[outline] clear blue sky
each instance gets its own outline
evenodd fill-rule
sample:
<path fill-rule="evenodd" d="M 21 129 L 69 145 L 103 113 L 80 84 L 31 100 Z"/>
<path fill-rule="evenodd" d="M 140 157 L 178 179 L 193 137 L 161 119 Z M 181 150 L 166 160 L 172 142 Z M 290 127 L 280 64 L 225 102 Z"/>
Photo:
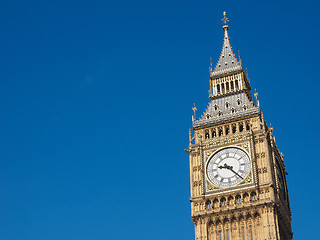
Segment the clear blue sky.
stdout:
<path fill-rule="evenodd" d="M 195 101 L 201 113 L 208 103 L 208 76 L 209 58 L 212 57 L 215 65 L 221 50 L 223 34 L 221 24 L 222 12 L 226 11 L 229 18 L 231 43 L 236 53 L 240 50 L 244 67 L 248 68 L 252 86 L 258 89 L 261 106 L 268 124 L 272 122 L 278 146 L 285 156 L 293 221 L 294 239 L 318 239 L 316 232 L 320 223 L 318 215 L 320 194 L 318 185 L 320 181 L 319 140 L 319 45 L 320 39 L 318 10 L 320 4 L 315 1 L 199 1 L 78 1 L 18 1 L 13 0 L 0 3 L 0 25 L 1 29 L 0 48 L 0 133 L 0 240 L 79 240 L 126 239 L 149 240 L 194 239 L 194 228 L 190 216 L 188 155 L 184 151 L 188 144 L 188 130 L 191 126 L 192 105 Z"/>

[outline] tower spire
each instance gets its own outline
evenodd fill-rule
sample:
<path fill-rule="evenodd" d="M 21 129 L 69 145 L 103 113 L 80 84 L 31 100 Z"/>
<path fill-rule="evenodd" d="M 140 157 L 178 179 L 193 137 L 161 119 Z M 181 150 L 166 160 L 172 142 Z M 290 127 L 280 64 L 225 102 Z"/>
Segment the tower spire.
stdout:
<path fill-rule="evenodd" d="M 230 39 L 228 33 L 229 28 L 228 23 L 230 22 L 228 18 L 226 16 L 226 12 L 223 12 L 223 19 L 220 21 L 223 23 L 224 35 L 224 40 L 222 50 L 217 64 L 213 72 L 212 71 L 212 76 L 215 76 L 230 72 L 236 71 L 238 70 L 242 70 L 242 66 L 241 65 L 238 61 L 234 54 L 230 43 Z"/>

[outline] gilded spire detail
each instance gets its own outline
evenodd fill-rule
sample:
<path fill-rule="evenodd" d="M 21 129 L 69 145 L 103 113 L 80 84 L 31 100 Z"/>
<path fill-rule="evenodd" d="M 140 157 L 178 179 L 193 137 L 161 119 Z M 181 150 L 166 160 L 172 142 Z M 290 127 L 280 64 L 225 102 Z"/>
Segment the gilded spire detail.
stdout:
<path fill-rule="evenodd" d="M 223 12 L 223 14 L 224 18 L 220 21 L 224 23 L 223 28 L 223 29 L 227 29 L 228 31 L 228 25 L 226 24 L 230 22 L 228 18 L 226 16 L 226 12 Z"/>

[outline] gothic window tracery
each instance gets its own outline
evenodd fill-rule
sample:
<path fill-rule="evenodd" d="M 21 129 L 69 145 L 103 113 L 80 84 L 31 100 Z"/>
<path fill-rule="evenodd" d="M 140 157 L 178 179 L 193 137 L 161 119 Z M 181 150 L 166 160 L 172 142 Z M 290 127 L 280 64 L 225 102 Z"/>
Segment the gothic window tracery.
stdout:
<path fill-rule="evenodd" d="M 257 196 L 256 192 L 252 192 L 251 195 L 251 199 L 252 201 L 256 201 L 257 200 Z"/>
<path fill-rule="evenodd" d="M 225 129 L 225 135 L 228 135 L 229 133 L 229 126 L 226 126 Z"/>
<path fill-rule="evenodd" d="M 246 130 L 249 131 L 250 129 L 250 124 L 248 120 L 246 123 Z"/>
<path fill-rule="evenodd" d="M 239 123 L 239 132 L 242 132 L 243 130 L 243 123 Z"/>
<path fill-rule="evenodd" d="M 236 198 L 236 202 L 237 204 L 241 204 L 242 200 L 240 195 L 237 195 Z"/>
<path fill-rule="evenodd" d="M 224 83 L 222 83 L 221 86 L 221 90 L 222 94 L 226 92 L 225 91 Z"/>
<path fill-rule="evenodd" d="M 221 198 L 220 202 L 221 200 L 221 206 L 226 206 L 227 204 L 226 200 L 223 196 L 223 198 Z"/>
<path fill-rule="evenodd" d="M 236 129 L 237 131 L 236 126 L 234 123 L 232 126 L 232 132 L 233 134 L 236 133 Z"/>
<path fill-rule="evenodd" d="M 245 240 L 245 231 L 243 226 L 241 229 L 242 235 L 242 239 Z"/>
<path fill-rule="evenodd" d="M 213 128 L 212 133 L 212 138 L 216 137 L 216 132 Z"/>
<path fill-rule="evenodd" d="M 209 139 L 209 131 L 207 129 L 205 132 L 205 139 Z"/>
<path fill-rule="evenodd" d="M 206 203 L 206 209 L 208 210 L 212 209 L 212 204 L 210 200 L 209 199 Z"/>

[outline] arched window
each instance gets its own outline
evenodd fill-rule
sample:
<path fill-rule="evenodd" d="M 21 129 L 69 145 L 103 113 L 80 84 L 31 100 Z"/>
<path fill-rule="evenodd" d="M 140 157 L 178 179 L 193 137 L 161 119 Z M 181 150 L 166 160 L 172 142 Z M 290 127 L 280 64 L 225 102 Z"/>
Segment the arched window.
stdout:
<path fill-rule="evenodd" d="M 209 199 L 206 203 L 206 209 L 209 209 L 207 210 L 212 209 L 212 204 L 210 200 Z"/>
<path fill-rule="evenodd" d="M 246 130 L 249 131 L 250 129 L 250 123 L 248 122 L 246 122 Z"/>
<path fill-rule="evenodd" d="M 233 108 L 231 110 L 232 115 L 233 114 L 237 111 Z"/>
<path fill-rule="evenodd" d="M 246 109 L 247 111 L 247 106 L 245 104 L 243 107 L 244 112 Z"/>
<path fill-rule="evenodd" d="M 221 206 L 226 206 L 227 204 L 226 199 L 225 198 L 221 198 L 220 203 L 221 201 Z"/>
<path fill-rule="evenodd" d="M 239 204 L 242 202 L 241 196 L 239 195 L 237 195 L 235 199 L 236 199 L 236 203 Z"/>
<path fill-rule="evenodd" d="M 220 85 L 218 83 L 217 88 L 217 93 L 220 94 Z"/>
<path fill-rule="evenodd" d="M 228 230 L 227 228 L 226 233 L 227 240 L 230 240 L 229 232 L 229 228 Z"/>
<path fill-rule="evenodd" d="M 229 83 L 227 81 L 226 86 L 226 91 L 229 92 Z"/>
<path fill-rule="evenodd" d="M 214 130 L 212 130 L 212 138 L 216 137 L 216 131 Z"/>
<path fill-rule="evenodd" d="M 221 89 L 222 95 L 225 91 L 224 83 L 222 83 L 221 85 Z"/>
<path fill-rule="evenodd" d="M 237 91 L 239 87 L 238 84 L 238 80 L 235 80 L 235 88 Z"/>
<path fill-rule="evenodd" d="M 205 131 L 205 139 L 209 139 L 209 131 Z"/>
<path fill-rule="evenodd" d="M 215 103 L 214 108 L 214 110 L 218 110 L 218 107 Z"/>
<path fill-rule="evenodd" d="M 232 80 L 230 84 L 231 88 L 231 92 L 232 91 L 234 90 L 234 84 Z"/>
<path fill-rule="evenodd" d="M 229 133 L 229 126 L 226 126 L 225 129 L 225 135 L 228 135 Z"/>
<path fill-rule="evenodd" d="M 211 118 L 210 117 L 210 114 L 209 113 L 206 115 L 207 119 Z"/>
<path fill-rule="evenodd" d="M 220 110 L 218 113 L 219 116 L 222 116 L 223 114 Z"/>
<path fill-rule="evenodd" d="M 230 103 L 228 102 L 225 103 L 226 108 L 229 108 L 230 107 Z"/>
<path fill-rule="evenodd" d="M 221 128 L 219 130 L 219 137 L 223 135 L 223 132 Z"/>
<path fill-rule="evenodd" d="M 239 99 L 237 99 L 237 104 L 240 105 L 242 101 Z"/>
<path fill-rule="evenodd" d="M 234 123 L 232 126 L 232 132 L 233 134 L 236 133 L 236 125 Z"/>
<path fill-rule="evenodd" d="M 245 240 L 245 234 L 244 227 L 240 228 L 242 229 L 243 240 Z"/>
<path fill-rule="evenodd" d="M 257 200 L 257 196 L 256 192 L 252 192 L 251 195 L 251 201 L 256 201 Z"/>
<path fill-rule="evenodd" d="M 239 131 L 242 132 L 243 130 L 243 123 L 239 123 Z"/>

